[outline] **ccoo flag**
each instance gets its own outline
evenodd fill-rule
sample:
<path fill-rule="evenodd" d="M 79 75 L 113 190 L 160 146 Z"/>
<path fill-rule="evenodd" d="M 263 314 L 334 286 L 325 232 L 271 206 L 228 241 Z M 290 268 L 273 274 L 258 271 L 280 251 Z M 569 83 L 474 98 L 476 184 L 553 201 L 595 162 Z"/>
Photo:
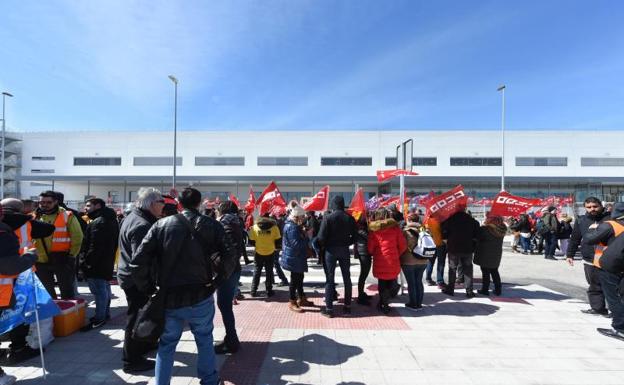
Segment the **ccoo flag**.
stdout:
<path fill-rule="evenodd" d="M 314 197 L 303 206 L 303 209 L 307 211 L 324 211 L 327 209 L 329 198 L 329 192 L 330 188 L 329 185 L 324 185 L 318 192 Z"/>
<path fill-rule="evenodd" d="M 363 193 L 363 189 L 359 188 L 352 200 L 349 207 L 346 212 L 353 216 L 356 221 L 359 221 L 360 218 L 366 211 L 365 203 Z"/>
<path fill-rule="evenodd" d="M 463 186 L 459 185 L 454 188 L 438 196 L 434 196 L 423 202 L 423 203 L 426 208 L 426 217 L 433 217 L 441 223 L 457 212 L 463 211 L 467 207 L 468 198 L 463 189 Z"/>
<path fill-rule="evenodd" d="M 258 199 L 257 203 L 260 207 L 259 212 L 261 216 L 268 212 L 272 212 L 274 208 L 281 207 L 286 207 L 286 203 L 284 199 L 275 182 L 271 180 L 271 182 L 264 190 Z"/>
<path fill-rule="evenodd" d="M 530 199 L 512 195 L 502 190 L 494 199 L 491 209 L 488 215 L 491 216 L 516 216 L 528 211 L 531 207 L 539 205 L 541 201 L 540 199 Z"/>

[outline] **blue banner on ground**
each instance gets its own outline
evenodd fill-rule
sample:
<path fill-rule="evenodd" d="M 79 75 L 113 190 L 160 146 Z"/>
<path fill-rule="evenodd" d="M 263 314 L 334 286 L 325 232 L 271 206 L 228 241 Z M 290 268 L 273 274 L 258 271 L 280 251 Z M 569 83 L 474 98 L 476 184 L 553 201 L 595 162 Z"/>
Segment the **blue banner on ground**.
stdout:
<path fill-rule="evenodd" d="M 13 288 L 16 301 L 15 306 L 11 309 L 4 310 L 0 316 L 0 334 L 5 333 L 22 324 L 30 324 L 36 322 L 35 311 L 35 303 L 38 310 L 40 320 L 50 318 L 60 313 L 60 310 L 34 272 L 30 269 L 21 273 L 18 277 Z"/>

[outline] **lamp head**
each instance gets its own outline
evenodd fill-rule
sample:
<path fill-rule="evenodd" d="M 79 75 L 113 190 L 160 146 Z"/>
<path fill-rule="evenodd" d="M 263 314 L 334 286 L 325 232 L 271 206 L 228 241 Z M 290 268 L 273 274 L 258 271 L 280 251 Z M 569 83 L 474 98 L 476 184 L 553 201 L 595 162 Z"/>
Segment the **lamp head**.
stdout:
<path fill-rule="evenodd" d="M 172 75 L 168 75 L 168 78 L 173 82 L 176 84 L 178 83 L 178 79 L 176 77 Z"/>
<path fill-rule="evenodd" d="M 2 95 L 7 95 L 5 96 L 13 97 L 13 95 L 7 92 L 2 92 Z"/>
<path fill-rule="evenodd" d="M 501 91 L 505 89 L 507 87 L 504 85 L 502 85 L 498 87 L 497 90 L 497 91 Z"/>

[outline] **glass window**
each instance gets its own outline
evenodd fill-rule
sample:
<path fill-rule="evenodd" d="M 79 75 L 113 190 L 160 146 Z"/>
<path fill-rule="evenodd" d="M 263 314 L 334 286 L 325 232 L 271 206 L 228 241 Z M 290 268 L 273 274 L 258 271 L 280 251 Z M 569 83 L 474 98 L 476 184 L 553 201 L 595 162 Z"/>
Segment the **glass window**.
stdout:
<path fill-rule="evenodd" d="M 502 166 L 502 161 L 500 157 L 450 157 L 450 165 L 453 166 Z"/>
<path fill-rule="evenodd" d="M 163 157 L 134 157 L 133 162 L 134 166 L 173 166 L 173 157 L 161 156 Z M 182 166 L 182 157 L 176 157 L 176 166 Z"/>
<path fill-rule="evenodd" d="M 372 166 L 372 157 L 321 157 L 321 165 L 324 166 Z"/>
<path fill-rule="evenodd" d="M 397 158 L 395 157 L 385 157 L 385 165 L 388 166 L 396 166 L 397 164 Z"/>
<path fill-rule="evenodd" d="M 74 166 L 121 166 L 121 157 L 74 157 Z"/>
<path fill-rule="evenodd" d="M 516 157 L 516 166 L 559 166 L 563 167 L 567 166 L 567 157 Z"/>
<path fill-rule="evenodd" d="M 31 169 L 31 173 L 53 173 L 56 171 L 53 169 Z"/>
<path fill-rule="evenodd" d="M 412 165 L 415 166 L 437 166 L 437 158 L 435 157 L 413 157 L 412 160 Z"/>
<path fill-rule="evenodd" d="M 600 157 L 581 157 L 581 166 L 584 167 L 624 167 L 624 158 Z"/>
<path fill-rule="evenodd" d="M 195 165 L 198 166 L 245 166 L 245 157 L 195 157 Z"/>
<path fill-rule="evenodd" d="M 257 165 L 260 166 L 308 166 L 308 157 L 257 157 Z"/>
<path fill-rule="evenodd" d="M 34 161 L 54 161 L 55 159 L 55 157 L 53 156 L 33 156 L 32 159 Z"/>

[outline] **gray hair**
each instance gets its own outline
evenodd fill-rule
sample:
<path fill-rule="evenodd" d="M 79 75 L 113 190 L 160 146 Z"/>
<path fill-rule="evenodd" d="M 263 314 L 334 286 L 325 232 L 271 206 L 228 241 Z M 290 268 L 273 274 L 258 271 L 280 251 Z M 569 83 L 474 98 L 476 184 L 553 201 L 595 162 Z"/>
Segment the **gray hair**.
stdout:
<path fill-rule="evenodd" d="M 146 210 L 150 210 L 151 206 L 158 201 L 163 199 L 161 192 L 155 188 L 151 187 L 141 187 L 137 193 L 137 198 L 135 202 L 135 207 L 139 209 Z"/>

